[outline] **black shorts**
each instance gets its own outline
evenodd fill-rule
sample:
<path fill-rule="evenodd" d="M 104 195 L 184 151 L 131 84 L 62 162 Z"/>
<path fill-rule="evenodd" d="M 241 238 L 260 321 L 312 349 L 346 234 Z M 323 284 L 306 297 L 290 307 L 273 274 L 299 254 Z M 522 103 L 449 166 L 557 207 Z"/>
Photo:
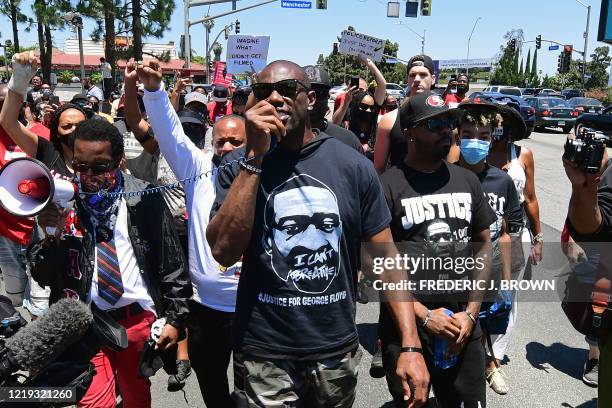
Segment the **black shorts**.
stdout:
<path fill-rule="evenodd" d="M 485 350 L 481 341 L 482 332 L 478 324 L 474 329 L 471 337 L 459 357 L 458 364 L 448 369 L 435 368 L 433 350 L 434 338 L 419 327 L 419 336 L 422 344 L 424 357 L 430 376 L 430 383 L 437 399 L 444 408 L 486 408 Z M 400 352 L 400 343 L 388 326 L 394 323 L 386 307 L 381 303 L 381 320 L 379 324 L 379 330 L 381 337 L 384 367 L 386 372 L 386 378 L 389 390 L 393 398 L 396 407 L 406 407 L 406 403 L 403 398 L 404 393 L 401 382 L 395 373 L 397 362 Z"/>
<path fill-rule="evenodd" d="M 108 100 L 112 91 L 112 78 L 104 78 L 103 81 L 103 93 L 105 100 Z"/>

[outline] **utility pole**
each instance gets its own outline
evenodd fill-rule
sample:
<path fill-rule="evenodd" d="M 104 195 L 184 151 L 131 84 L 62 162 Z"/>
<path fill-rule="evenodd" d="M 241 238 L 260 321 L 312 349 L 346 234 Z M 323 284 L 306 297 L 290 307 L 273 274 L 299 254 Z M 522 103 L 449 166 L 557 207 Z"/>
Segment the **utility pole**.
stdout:
<path fill-rule="evenodd" d="M 184 0 L 184 45 L 186 57 L 185 60 L 185 68 L 189 68 L 191 61 L 190 52 L 191 48 L 189 33 L 189 28 L 194 25 L 211 21 L 217 18 L 233 14 L 250 9 L 278 1 L 279 0 L 267 0 L 260 3 L 238 9 L 236 9 L 236 2 L 239 0 Z M 206 16 L 205 18 L 194 21 L 189 21 L 189 8 L 199 6 L 210 5 L 220 3 L 227 3 L 232 2 L 232 11 L 226 12 L 212 16 Z"/>
<path fill-rule="evenodd" d="M 587 53 L 588 37 L 591 6 L 586 4 L 579 0 L 575 1 L 587 9 L 587 13 L 586 28 L 583 34 L 584 42 L 583 56 L 582 79 L 582 85 L 583 91 L 585 88 L 586 60 Z"/>
<path fill-rule="evenodd" d="M 210 71 L 209 67 L 210 63 L 210 50 L 209 41 L 210 33 L 214 25 L 214 24 L 213 20 L 206 20 L 204 23 L 206 34 L 205 39 L 206 37 L 206 56 L 205 73 L 206 73 L 205 77 L 206 83 L 210 83 L 209 78 L 210 80 Z"/>

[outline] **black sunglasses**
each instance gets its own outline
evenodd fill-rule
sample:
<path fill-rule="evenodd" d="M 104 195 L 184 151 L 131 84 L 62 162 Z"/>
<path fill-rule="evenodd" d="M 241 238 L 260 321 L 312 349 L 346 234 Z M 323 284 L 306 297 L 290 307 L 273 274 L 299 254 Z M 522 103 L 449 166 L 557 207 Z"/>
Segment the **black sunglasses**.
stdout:
<path fill-rule="evenodd" d="M 114 166 L 115 162 L 107 162 L 109 163 L 91 165 L 83 163 L 77 162 L 76 160 L 72 160 L 72 166 L 75 172 L 87 174 L 91 169 L 92 175 L 98 175 L 106 173 L 110 171 Z"/>
<path fill-rule="evenodd" d="M 260 101 L 269 98 L 273 91 L 278 92 L 283 97 L 294 98 L 302 91 L 310 91 L 310 88 L 300 81 L 296 79 L 288 79 L 273 83 L 255 83 L 250 86 L 256 99 Z M 300 85 L 303 89 L 299 89 Z"/>
<path fill-rule="evenodd" d="M 423 125 L 429 129 L 430 131 L 435 132 L 439 131 L 445 128 L 453 129 L 456 128 L 457 123 L 457 119 L 452 117 L 443 119 L 439 118 L 434 118 L 425 120 L 418 123 L 414 126 L 415 128 L 419 126 Z"/>
<path fill-rule="evenodd" d="M 364 103 L 360 103 L 358 106 L 359 110 L 361 111 L 372 112 L 374 109 L 374 105 L 369 105 Z"/>

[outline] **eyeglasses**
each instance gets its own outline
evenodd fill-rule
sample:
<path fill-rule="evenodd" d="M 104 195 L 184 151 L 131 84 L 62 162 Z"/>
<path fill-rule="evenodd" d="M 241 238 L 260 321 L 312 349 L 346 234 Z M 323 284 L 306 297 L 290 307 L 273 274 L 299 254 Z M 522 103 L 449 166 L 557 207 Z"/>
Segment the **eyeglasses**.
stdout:
<path fill-rule="evenodd" d="M 358 106 L 358 109 L 361 111 L 372 112 L 374 109 L 374 105 L 369 105 L 364 103 L 360 103 Z"/>
<path fill-rule="evenodd" d="M 274 83 L 255 83 L 250 86 L 256 99 L 260 101 L 269 98 L 273 91 L 277 92 L 283 97 L 294 99 L 301 91 L 308 91 L 311 89 L 300 81 L 296 79 L 287 79 Z M 301 85 L 302 89 L 297 85 Z"/>
<path fill-rule="evenodd" d="M 450 117 L 452 118 L 439 119 L 441 118 L 434 118 L 425 120 L 418 123 L 414 126 L 415 128 L 422 125 L 426 126 L 430 131 L 435 132 L 439 131 L 445 128 L 453 129 L 456 128 L 457 123 L 457 119 Z"/>
<path fill-rule="evenodd" d="M 87 174 L 91 169 L 92 175 L 98 175 L 106 173 L 110 171 L 114 166 L 114 162 L 108 162 L 103 164 L 99 164 L 91 165 L 83 163 L 78 162 L 75 160 L 72 161 L 72 166 L 75 172 Z"/>

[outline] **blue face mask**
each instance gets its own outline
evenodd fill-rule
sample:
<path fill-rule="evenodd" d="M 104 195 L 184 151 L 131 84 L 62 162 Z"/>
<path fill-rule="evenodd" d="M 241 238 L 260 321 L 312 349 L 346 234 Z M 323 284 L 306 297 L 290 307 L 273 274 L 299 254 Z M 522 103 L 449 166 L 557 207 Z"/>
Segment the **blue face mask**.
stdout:
<path fill-rule="evenodd" d="M 490 142 L 476 139 L 461 139 L 460 150 L 462 156 L 467 163 L 471 165 L 475 165 L 485 159 L 489 152 Z"/>

